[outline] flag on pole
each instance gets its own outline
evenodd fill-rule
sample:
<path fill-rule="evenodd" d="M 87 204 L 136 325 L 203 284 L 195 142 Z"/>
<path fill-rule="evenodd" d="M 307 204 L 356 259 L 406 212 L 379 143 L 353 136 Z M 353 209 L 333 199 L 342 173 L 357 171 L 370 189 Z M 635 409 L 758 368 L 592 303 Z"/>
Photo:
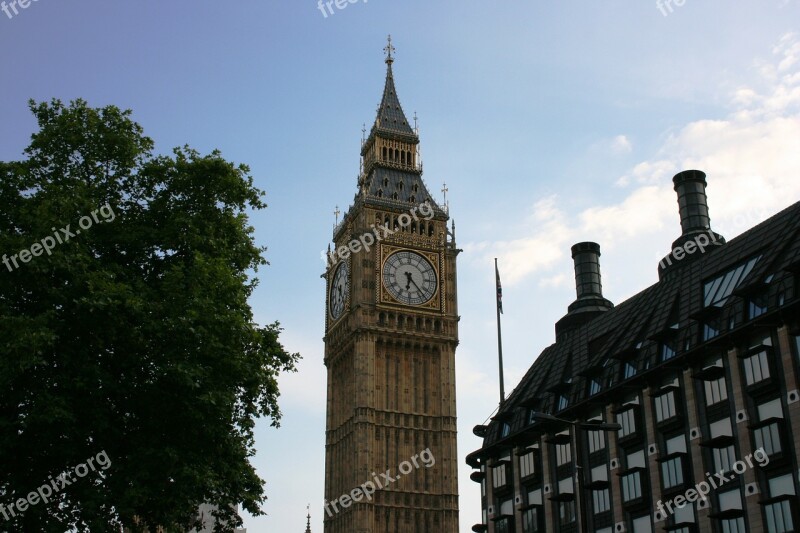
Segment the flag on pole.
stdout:
<path fill-rule="evenodd" d="M 496 277 L 497 299 L 497 305 L 498 309 L 501 314 L 503 313 L 502 300 L 502 288 L 498 268 L 496 262 Z"/>

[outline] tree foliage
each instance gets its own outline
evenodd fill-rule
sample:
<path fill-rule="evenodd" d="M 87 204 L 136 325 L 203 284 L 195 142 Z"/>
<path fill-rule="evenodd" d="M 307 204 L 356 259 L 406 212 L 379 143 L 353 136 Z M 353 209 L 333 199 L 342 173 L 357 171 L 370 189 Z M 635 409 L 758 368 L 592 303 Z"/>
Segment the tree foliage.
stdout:
<path fill-rule="evenodd" d="M 18 268 L 0 263 L 0 503 L 7 506 L 103 451 L 112 463 L 107 470 L 98 469 L 7 521 L 0 514 L 0 531 L 118 531 L 121 524 L 135 531 L 162 525 L 167 531 L 183 530 L 192 525 L 201 502 L 218 506 L 220 518 L 242 525 L 233 507 L 239 505 L 257 515 L 265 498 L 263 483 L 248 460 L 254 453 L 254 419 L 265 415 L 277 427 L 279 418 L 277 374 L 294 370 L 298 355 L 287 353 L 279 341 L 279 325 L 257 326 L 247 300 L 257 284 L 251 273 L 266 264 L 263 248 L 256 247 L 246 211 L 266 208 L 246 166 L 229 163 L 217 151 L 204 156 L 187 147 L 175 149 L 172 156 L 154 156 L 152 142 L 126 112 L 112 106 L 96 109 L 80 99 L 67 105 L 55 101 L 29 104 L 39 126 L 22 161 L 0 162 L 0 254 L 17 255 Z M 63 240 L 46 253 L 26 255 L 19 252 L 58 234 Z"/>

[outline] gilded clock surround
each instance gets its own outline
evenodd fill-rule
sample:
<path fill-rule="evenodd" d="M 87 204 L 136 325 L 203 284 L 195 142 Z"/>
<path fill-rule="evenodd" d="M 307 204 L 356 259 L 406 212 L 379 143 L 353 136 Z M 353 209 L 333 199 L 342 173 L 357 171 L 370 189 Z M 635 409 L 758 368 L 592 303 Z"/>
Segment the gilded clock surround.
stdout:
<path fill-rule="evenodd" d="M 384 245 L 381 248 L 381 253 L 380 268 L 376 270 L 376 275 L 377 279 L 376 286 L 378 290 L 377 298 L 382 306 L 393 307 L 409 307 L 409 304 L 399 301 L 388 291 L 383 282 L 383 272 L 386 267 L 386 263 L 390 256 L 401 251 L 407 251 L 419 254 L 425 258 L 432 266 L 436 275 L 437 285 L 434 293 L 430 300 L 424 303 L 411 305 L 412 308 L 428 311 L 442 311 L 445 309 L 443 284 L 441 283 L 443 267 L 441 254 L 417 248 L 410 248 L 406 246 Z"/>

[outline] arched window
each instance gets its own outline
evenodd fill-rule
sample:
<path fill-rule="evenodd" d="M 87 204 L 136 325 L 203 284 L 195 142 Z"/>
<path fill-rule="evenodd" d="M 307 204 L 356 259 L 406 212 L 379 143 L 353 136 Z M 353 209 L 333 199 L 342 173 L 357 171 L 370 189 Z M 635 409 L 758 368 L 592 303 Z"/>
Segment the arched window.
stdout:
<path fill-rule="evenodd" d="M 384 147 L 382 149 L 382 159 L 385 160 L 387 159 L 387 149 L 388 148 Z"/>
<path fill-rule="evenodd" d="M 383 194 L 383 190 L 381 189 L 379 189 L 377 193 L 377 196 L 380 198 L 382 198 Z"/>

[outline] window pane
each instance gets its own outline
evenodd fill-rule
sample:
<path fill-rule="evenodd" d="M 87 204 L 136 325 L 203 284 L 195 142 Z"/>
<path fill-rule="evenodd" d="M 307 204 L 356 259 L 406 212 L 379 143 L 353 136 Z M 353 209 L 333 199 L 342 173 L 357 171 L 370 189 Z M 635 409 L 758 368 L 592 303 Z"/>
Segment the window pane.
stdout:
<path fill-rule="evenodd" d="M 686 453 L 687 451 L 686 440 L 684 435 L 679 435 L 679 436 L 666 440 L 666 446 L 667 456 L 675 453 Z"/>
<path fill-rule="evenodd" d="M 737 489 L 719 493 L 719 503 L 721 511 L 732 510 L 742 510 L 742 504 L 740 491 Z"/>
<path fill-rule="evenodd" d="M 520 469 L 520 476 L 524 478 L 531 475 L 535 473 L 535 461 L 533 451 L 519 457 Z"/>
<path fill-rule="evenodd" d="M 617 423 L 622 426 L 618 433 L 619 437 L 621 438 L 629 435 L 635 433 L 636 429 L 635 420 L 634 410 L 632 408 L 617 414 Z"/>
<path fill-rule="evenodd" d="M 715 472 L 727 472 L 731 470 L 735 460 L 734 456 L 735 452 L 733 445 L 722 448 L 716 448 L 712 449 L 713 453 Z"/>
<path fill-rule="evenodd" d="M 721 436 L 733 436 L 732 427 L 730 418 L 725 418 L 718 421 L 714 422 L 709 425 L 711 438 L 715 438 Z"/>
<path fill-rule="evenodd" d="M 641 489 L 641 479 L 640 472 L 635 472 L 622 477 L 623 498 L 625 502 L 641 497 L 642 494 Z"/>
<path fill-rule="evenodd" d="M 671 418 L 676 415 L 674 392 L 671 391 L 655 398 L 655 404 L 657 421 L 660 422 Z"/>
<path fill-rule="evenodd" d="M 605 448 L 605 433 L 602 431 L 587 431 L 587 436 L 589 447 L 589 452 L 592 453 L 596 452 Z"/>
<path fill-rule="evenodd" d="M 764 351 L 744 359 L 744 365 L 746 381 L 748 385 L 752 385 L 770 377 L 770 374 L 767 353 Z"/>
<path fill-rule="evenodd" d="M 792 474 L 787 474 L 782 476 L 776 477 L 769 480 L 770 497 L 775 497 L 787 495 L 795 495 L 795 489 Z"/>
<path fill-rule="evenodd" d="M 757 429 L 753 432 L 756 445 L 756 449 L 763 449 L 766 454 L 770 456 L 782 452 L 779 429 L 777 423 L 772 423 L 767 426 Z"/>
<path fill-rule="evenodd" d="M 705 381 L 706 404 L 710 406 L 725 400 L 728 398 L 726 383 L 725 377 L 722 377 L 715 380 Z"/>
<path fill-rule="evenodd" d="M 782 501 L 766 506 L 765 511 L 767 519 L 767 531 L 771 533 L 785 533 L 794 532 L 793 522 L 790 503 L 789 501 Z"/>
<path fill-rule="evenodd" d="M 652 524 L 651 520 L 649 516 L 642 517 L 633 519 L 632 524 L 632 529 L 633 533 L 652 533 Z"/>
<path fill-rule="evenodd" d="M 758 408 L 759 420 L 764 421 L 773 418 L 784 418 L 781 402 L 779 398 L 759 405 Z"/>
<path fill-rule="evenodd" d="M 631 453 L 627 455 L 627 469 L 638 468 L 645 468 L 645 458 L 643 449 L 638 451 Z"/>
<path fill-rule="evenodd" d="M 610 498 L 608 489 L 603 489 L 601 490 L 596 490 L 592 491 L 593 497 L 593 505 L 594 513 L 597 514 L 610 510 Z"/>

